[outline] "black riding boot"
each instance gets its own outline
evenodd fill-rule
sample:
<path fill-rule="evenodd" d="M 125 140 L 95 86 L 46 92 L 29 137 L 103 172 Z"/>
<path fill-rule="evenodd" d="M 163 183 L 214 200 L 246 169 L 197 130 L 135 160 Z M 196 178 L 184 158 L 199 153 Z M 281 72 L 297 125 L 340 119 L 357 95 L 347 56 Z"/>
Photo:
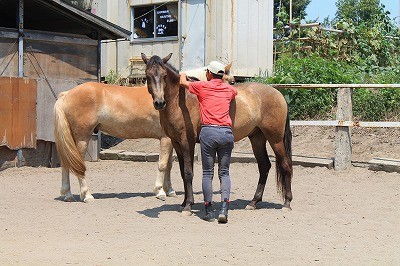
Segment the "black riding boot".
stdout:
<path fill-rule="evenodd" d="M 210 202 L 205 202 L 205 215 L 204 220 L 211 222 L 215 221 L 214 220 L 214 216 L 213 212 L 212 203 Z"/>
<path fill-rule="evenodd" d="M 227 223 L 228 219 L 228 210 L 230 202 L 228 199 L 225 199 L 222 203 L 218 218 L 218 222 L 221 223 Z"/>

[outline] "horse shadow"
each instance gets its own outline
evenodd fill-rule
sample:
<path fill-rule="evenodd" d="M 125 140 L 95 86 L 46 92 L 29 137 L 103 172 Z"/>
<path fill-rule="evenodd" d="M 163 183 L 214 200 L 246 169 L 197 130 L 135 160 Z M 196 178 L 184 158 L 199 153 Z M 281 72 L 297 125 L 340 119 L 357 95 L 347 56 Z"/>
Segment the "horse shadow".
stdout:
<path fill-rule="evenodd" d="M 136 212 L 150 218 L 159 218 L 159 215 L 164 212 L 177 212 L 181 210 L 181 206 L 176 204 L 164 204 L 158 207 L 142 210 Z M 249 200 L 237 199 L 230 202 L 229 210 L 244 210 L 249 203 Z M 257 209 L 282 209 L 284 205 L 271 202 L 261 202 L 257 204 Z M 195 203 L 192 207 L 192 211 L 193 215 L 198 217 L 202 219 L 204 216 L 204 203 Z M 214 205 L 214 210 L 218 211 L 222 203 L 216 202 Z"/>
<path fill-rule="evenodd" d="M 153 192 L 123 192 L 121 193 L 94 193 L 92 194 L 96 200 L 99 200 L 115 198 L 121 199 L 138 198 L 153 198 L 155 197 Z M 166 212 L 180 212 L 181 208 L 180 204 L 173 203 L 175 204 L 163 204 L 159 206 L 153 208 L 149 208 L 142 210 L 137 210 L 136 212 L 149 218 L 159 218 L 160 214 Z M 237 199 L 230 202 L 229 210 L 244 210 L 250 201 L 241 199 Z M 263 201 L 258 203 L 256 210 L 263 209 L 282 209 L 284 205 L 277 203 Z M 201 219 L 204 217 L 204 202 L 197 202 L 192 207 L 192 211 L 193 215 Z M 221 205 L 221 202 L 214 202 L 214 210 L 218 211 Z M 53 200 L 64 201 L 64 196 L 59 196 Z M 185 194 L 183 192 L 176 191 L 177 196 L 181 196 Z M 196 195 L 202 195 L 202 191 L 198 191 L 193 193 Z M 217 196 L 221 193 L 215 191 L 213 194 Z M 74 195 L 75 199 L 78 199 L 79 199 L 79 195 Z M 79 200 L 76 202 L 80 202 Z"/>
<path fill-rule="evenodd" d="M 136 198 L 138 197 L 143 198 L 154 197 L 154 193 L 152 192 L 130 193 L 132 192 L 124 192 L 120 193 L 93 193 L 92 196 L 96 199 L 94 200 L 113 199 L 111 198 L 123 199 Z M 53 199 L 59 201 L 64 201 L 64 196 L 60 196 L 55 198 Z M 80 196 L 77 194 L 73 194 L 74 198 L 79 202 L 79 200 L 77 200 Z"/>
<path fill-rule="evenodd" d="M 96 200 L 110 199 L 115 198 L 119 199 L 140 198 L 152 198 L 156 196 L 153 192 L 122 192 L 120 193 L 92 193 L 92 195 L 95 199 Z M 53 199 L 59 201 L 64 201 L 64 196 L 59 196 L 55 198 Z M 74 197 L 77 201 L 78 203 L 80 196 L 77 194 L 73 194 Z M 176 195 L 179 196 L 184 195 L 184 192 L 178 192 L 177 190 Z M 203 193 L 199 191 L 200 192 L 194 192 L 195 196 Z"/>

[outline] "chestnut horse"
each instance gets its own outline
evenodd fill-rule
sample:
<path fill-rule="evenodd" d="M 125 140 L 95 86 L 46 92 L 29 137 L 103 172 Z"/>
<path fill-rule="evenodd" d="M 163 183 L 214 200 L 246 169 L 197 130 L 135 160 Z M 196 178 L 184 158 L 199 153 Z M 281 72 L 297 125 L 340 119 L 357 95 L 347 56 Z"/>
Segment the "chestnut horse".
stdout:
<path fill-rule="evenodd" d="M 287 104 L 282 94 L 273 87 L 259 83 L 243 83 L 235 86 L 238 92 L 236 99 L 232 102 L 230 111 L 233 123 L 233 132 L 235 141 L 248 137 L 251 141 L 253 152 L 258 163 L 259 179 L 255 195 L 245 209 L 255 209 L 257 203 L 261 201 L 271 164 L 267 153 L 266 142 L 268 141 L 276 156 L 276 165 L 277 187 L 284 200 L 284 207 L 290 208 L 292 198 L 291 183 L 293 168 L 292 170 L 291 134 Z M 159 110 L 161 125 L 167 135 L 171 138 L 173 146 L 176 151 L 178 158 L 185 191 L 185 197 L 181 206 L 183 215 L 191 215 L 191 207 L 194 203 L 192 182 L 193 178 L 193 163 L 195 143 L 199 141 L 198 137 L 201 126 L 198 101 L 196 96 L 191 94 L 179 85 L 180 76 L 176 69 L 167 63 L 172 54 L 162 59 L 157 56 L 148 57 L 142 53 L 142 58 L 146 65 L 147 87 L 153 99 L 154 107 Z"/>
<path fill-rule="evenodd" d="M 157 198 L 164 200 L 166 196 L 172 196 L 176 195 L 171 185 L 170 173 L 172 166 L 172 146 L 170 138 L 163 131 L 160 124 L 159 112 L 154 109 L 152 99 L 145 86 L 139 87 L 126 87 L 93 82 L 89 82 L 77 86 L 69 91 L 60 93 L 59 97 L 54 107 L 54 125 L 55 141 L 62 168 L 62 182 L 61 193 L 65 201 L 75 201 L 70 186 L 70 171 L 74 173 L 78 178 L 80 186 L 80 199 L 86 203 L 94 198 L 89 191 L 85 177 L 86 168 L 84 161 L 84 155 L 93 132 L 102 131 L 116 137 L 127 139 L 148 138 L 160 139 L 160 150 L 158 166 L 158 172 L 153 190 Z M 203 79 L 204 69 L 190 70 L 194 78 Z M 232 82 L 233 77 L 230 73 L 230 64 L 225 69 L 227 75 L 225 82 Z"/>

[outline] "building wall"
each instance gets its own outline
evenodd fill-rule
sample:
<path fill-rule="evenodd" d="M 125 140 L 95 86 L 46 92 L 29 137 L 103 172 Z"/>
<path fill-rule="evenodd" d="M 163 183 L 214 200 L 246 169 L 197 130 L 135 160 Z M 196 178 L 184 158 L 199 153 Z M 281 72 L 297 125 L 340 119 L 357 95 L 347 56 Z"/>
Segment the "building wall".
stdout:
<path fill-rule="evenodd" d="M 204 5 L 205 15 L 205 30 L 199 31 L 205 34 L 204 47 L 194 46 L 192 50 L 193 55 L 182 58 L 181 34 L 187 37 L 188 25 L 178 27 L 184 33 L 179 33 L 179 40 L 144 42 L 137 43 L 125 41 L 105 43 L 101 46 L 103 51 L 102 62 L 102 75 L 104 76 L 111 70 L 117 71 L 125 78 L 129 73 L 129 58 L 134 57 L 140 57 L 141 52 L 150 55 L 158 55 L 162 58 L 172 52 L 174 54 L 169 62 L 178 69 L 187 65 L 198 65 L 200 61 L 205 61 L 205 65 L 212 60 L 219 60 L 225 63 L 233 62 L 233 75 L 250 77 L 257 75 L 264 75 L 271 73 L 273 65 L 273 0 L 234 0 L 230 1 L 212 0 L 187 0 L 178 2 L 183 10 L 189 5 Z M 142 0 L 135 1 L 117 0 L 95 0 L 94 5 L 99 16 L 127 29 L 130 29 L 131 6 L 161 3 L 166 1 Z M 188 12 L 180 10 L 180 20 L 186 23 L 191 22 L 190 18 L 182 18 L 182 14 L 186 15 Z M 187 62 L 181 60 L 198 60 L 195 62 Z M 194 26 L 199 29 L 199 24 Z"/>
<path fill-rule="evenodd" d="M 271 73 L 273 65 L 273 0 L 222 1 L 214 0 L 207 0 L 207 4 L 208 8 L 206 26 L 206 62 L 217 59 L 223 62 L 233 62 L 233 74 L 239 76 L 252 76 L 262 74 Z"/>
<path fill-rule="evenodd" d="M 135 57 L 140 57 L 142 52 L 149 56 L 156 55 L 163 57 L 171 53 L 173 53 L 170 63 L 179 69 L 179 41 L 165 41 L 132 43 L 128 40 L 121 40 L 119 41 L 107 41 L 103 42 L 101 47 L 102 51 L 102 76 L 106 76 L 111 70 L 117 72 L 123 77 L 127 77 L 129 74 L 129 70 L 130 58 Z M 92 12 L 101 17 L 113 23 L 126 29 L 131 29 L 131 6 L 140 5 L 156 4 L 166 2 L 164 1 L 157 1 L 141 0 L 137 1 L 115 0 L 94 0 Z"/>
<path fill-rule="evenodd" d="M 49 141 L 54 141 L 53 130 L 53 107 L 56 100 L 56 96 L 63 91 L 69 90 L 79 84 L 89 81 L 97 81 L 98 57 L 97 41 L 89 39 L 86 36 L 25 30 L 24 57 L 24 77 L 35 79 L 37 80 L 37 103 L 36 107 L 37 129 L 37 139 Z M 3 76 L 18 77 L 18 42 L 16 42 L 18 35 L 16 31 L 2 28 L 0 31 L 0 47 L 3 48 L 0 52 L 0 60 L 5 59 L 0 71 L 5 70 Z"/>

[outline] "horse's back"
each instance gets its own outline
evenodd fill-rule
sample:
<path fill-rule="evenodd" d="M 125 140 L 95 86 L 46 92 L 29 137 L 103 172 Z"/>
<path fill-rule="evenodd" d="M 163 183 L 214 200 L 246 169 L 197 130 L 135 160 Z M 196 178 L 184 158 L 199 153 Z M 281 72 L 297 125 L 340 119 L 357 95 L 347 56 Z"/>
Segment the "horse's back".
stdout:
<path fill-rule="evenodd" d="M 195 77 L 200 80 L 202 81 L 206 81 L 207 80 L 206 75 L 206 67 L 200 67 L 200 68 L 185 70 L 181 72 L 185 73 L 187 76 L 191 77 Z"/>
<path fill-rule="evenodd" d="M 64 100 L 66 105 L 69 105 L 74 108 L 79 108 L 79 106 L 86 109 L 101 108 L 105 106 L 112 109 L 115 111 L 119 110 L 126 111 L 134 109 L 139 110 L 148 109 L 152 108 L 151 99 L 145 86 L 135 87 L 130 87 L 92 82 L 88 82 L 78 85 L 69 91 L 64 93 Z M 117 107 L 117 110 L 113 109 Z"/>
<path fill-rule="evenodd" d="M 235 141 L 243 138 L 250 134 L 255 128 L 259 128 L 268 135 L 281 136 L 283 133 L 286 121 L 287 113 L 287 104 L 282 94 L 277 90 L 271 86 L 261 83 L 250 82 L 234 85 L 238 92 L 238 93 L 232 106 L 231 115 L 233 119 L 234 125 Z"/>
<path fill-rule="evenodd" d="M 142 137 L 159 138 L 163 135 L 159 121 L 159 115 L 152 105 L 152 100 L 145 86 L 137 87 L 129 87 L 92 82 L 88 82 L 77 86 L 69 91 L 64 97 L 64 108 L 69 119 L 69 121 L 77 126 L 88 128 L 88 130 L 98 129 L 112 135 L 123 138 L 138 138 Z"/>

